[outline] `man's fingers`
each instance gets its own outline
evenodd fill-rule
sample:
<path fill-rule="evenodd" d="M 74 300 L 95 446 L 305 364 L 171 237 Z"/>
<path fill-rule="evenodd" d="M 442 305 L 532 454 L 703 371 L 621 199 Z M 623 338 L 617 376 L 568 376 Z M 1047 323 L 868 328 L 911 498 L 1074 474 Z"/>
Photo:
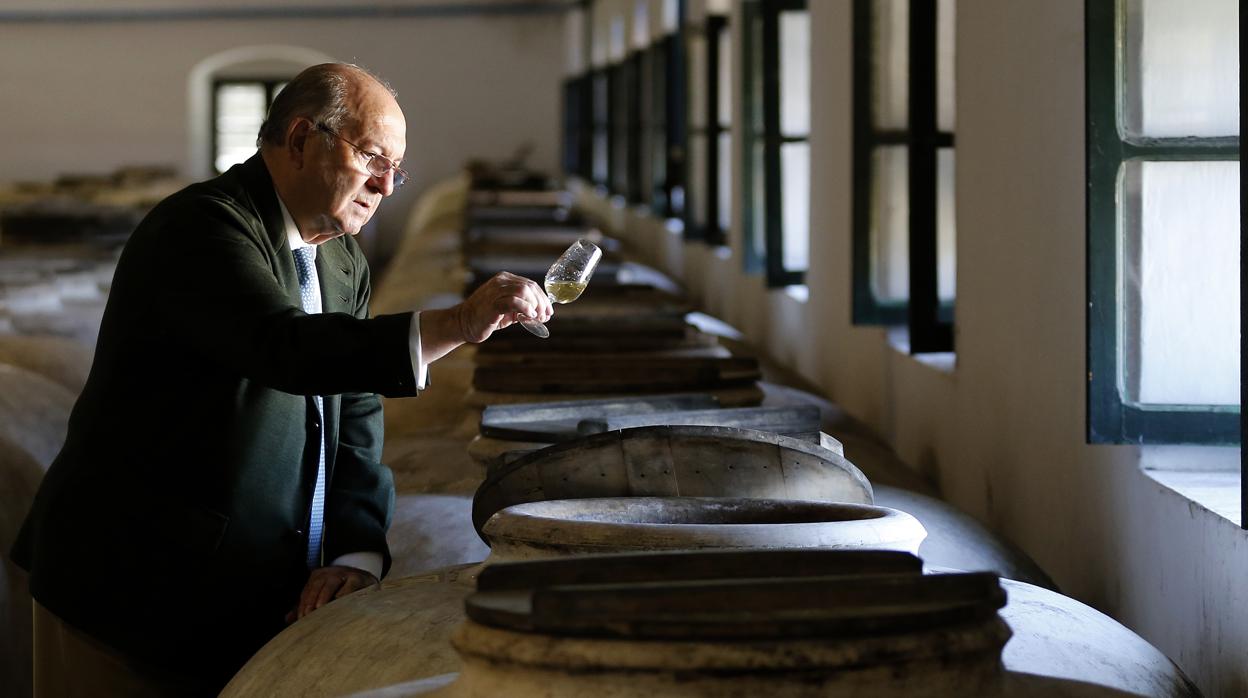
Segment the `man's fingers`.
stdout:
<path fill-rule="evenodd" d="M 338 573 L 326 574 L 327 579 L 321 587 L 320 591 L 311 610 L 316 610 L 328 603 L 335 598 L 335 595 L 347 579 L 347 575 Z"/>
<path fill-rule="evenodd" d="M 364 575 L 356 574 L 351 574 L 335 594 L 333 598 L 338 599 L 365 588 L 371 585 L 372 581 Z"/>
<path fill-rule="evenodd" d="M 297 605 L 286 617 L 288 623 L 304 617 L 332 601 L 379 582 L 371 574 L 349 567 L 337 566 L 317 569 L 311 574 L 302 591 Z"/>
<path fill-rule="evenodd" d="M 322 568 L 314 572 L 303 589 L 303 593 L 300 599 L 300 618 L 327 604 L 342 583 L 342 574 L 327 571 Z"/>

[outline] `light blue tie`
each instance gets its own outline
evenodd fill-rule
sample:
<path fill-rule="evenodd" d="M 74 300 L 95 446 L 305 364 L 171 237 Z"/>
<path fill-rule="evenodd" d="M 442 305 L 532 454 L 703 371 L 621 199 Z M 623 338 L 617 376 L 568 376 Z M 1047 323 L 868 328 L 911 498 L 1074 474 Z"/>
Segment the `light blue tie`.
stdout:
<path fill-rule="evenodd" d="M 307 563 L 309 568 L 319 567 L 322 536 L 325 495 L 326 466 L 325 423 L 322 396 L 310 396 L 316 407 L 320 429 L 318 433 L 319 449 L 317 478 L 312 503 L 308 534 Z M 301 299 L 304 311 L 309 314 L 317 314 L 323 312 L 318 278 L 314 261 L 314 248 L 307 246 L 293 250 L 299 279 Z"/>

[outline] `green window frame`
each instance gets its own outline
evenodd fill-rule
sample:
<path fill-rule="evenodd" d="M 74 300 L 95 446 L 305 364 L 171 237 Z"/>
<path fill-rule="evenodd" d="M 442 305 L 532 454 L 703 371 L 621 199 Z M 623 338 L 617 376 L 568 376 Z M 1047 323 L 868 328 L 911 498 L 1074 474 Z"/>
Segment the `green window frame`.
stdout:
<path fill-rule="evenodd" d="M 689 28 L 690 40 L 695 35 L 703 42 L 705 55 L 703 75 L 690 75 L 690 80 L 698 80 L 704 85 L 703 102 L 704 123 L 696 124 L 690 117 L 687 128 L 690 151 L 695 141 L 701 144 L 704 155 L 702 178 L 704 188 L 702 192 L 688 192 L 685 222 L 685 237 L 689 240 L 700 240 L 710 245 L 724 245 L 727 241 L 727 228 L 720 220 L 719 213 L 721 197 L 731 197 L 731 191 L 720 192 L 720 171 L 722 167 L 731 167 L 731 160 L 721 163 L 719 145 L 722 136 L 731 134 L 731 123 L 722 121 L 719 106 L 722 87 L 719 81 L 721 62 L 729 57 L 720 55 L 720 41 L 728 26 L 728 17 L 711 15 L 706 18 L 703 28 Z M 695 214 L 701 214 L 701 221 Z"/>
<path fill-rule="evenodd" d="M 224 146 L 221 136 L 224 125 L 221 120 L 222 92 L 230 87 L 261 87 L 265 96 L 265 114 L 260 116 L 261 120 L 267 116 L 267 112 L 277 94 L 291 78 L 287 77 L 271 77 L 267 78 L 222 78 L 213 80 L 210 119 L 211 124 L 210 157 L 214 173 L 220 174 L 224 171 L 217 166 Z M 250 136 L 254 139 L 258 135 L 258 131 Z"/>
<path fill-rule="evenodd" d="M 953 152 L 956 135 L 938 127 L 938 67 L 937 4 L 931 0 L 908 0 L 906 93 L 908 108 L 905 128 L 877 128 L 875 116 L 879 83 L 875 58 L 878 26 L 876 12 L 882 0 L 855 0 L 853 8 L 854 35 L 853 80 L 853 231 L 852 316 L 855 325 L 907 325 L 911 354 L 953 351 L 954 300 L 939 299 L 939 256 L 938 242 L 939 182 L 938 158 L 941 151 Z M 879 226 L 873 201 L 882 194 L 876 188 L 875 157 L 886 147 L 905 147 L 907 161 L 907 261 L 908 297 L 903 300 L 878 298 L 874 288 L 875 235 Z"/>
<path fill-rule="evenodd" d="M 590 72 L 590 81 L 592 124 L 590 168 L 590 180 L 601 189 L 606 190 L 610 182 L 614 141 L 612 72 L 606 68 L 598 68 Z"/>
<path fill-rule="evenodd" d="M 685 54 L 682 37 L 684 23 L 682 10 L 681 29 L 660 39 L 651 46 L 650 79 L 650 165 L 651 185 L 650 200 L 652 211 L 665 218 L 681 218 L 685 210 L 685 152 L 688 137 L 685 122 L 685 107 L 687 83 L 685 79 Z"/>
<path fill-rule="evenodd" d="M 565 176 L 576 176 L 586 179 L 591 178 L 592 168 L 592 94 L 592 77 L 589 73 L 565 79 L 563 87 L 563 136 L 562 140 L 563 156 L 563 168 Z"/>
<path fill-rule="evenodd" d="M 643 180 L 643 157 L 645 125 L 642 120 L 644 112 L 642 103 L 644 72 L 642 51 L 634 51 L 622 62 L 624 135 L 625 141 L 623 152 L 626 160 L 622 189 L 617 192 L 623 195 L 628 203 L 633 204 L 645 203 Z"/>
<path fill-rule="evenodd" d="M 610 152 L 608 158 L 609 168 L 607 188 L 612 195 L 625 195 L 627 191 L 628 137 L 629 132 L 628 113 L 628 100 L 626 88 L 625 62 L 619 62 L 607 67 L 609 99 L 610 140 L 609 145 Z"/>
<path fill-rule="evenodd" d="M 743 4 L 743 97 L 745 117 L 741 131 L 744 143 L 742 180 L 743 184 L 745 245 L 743 264 L 747 273 L 765 273 L 767 286 L 773 288 L 804 283 L 805 270 L 786 268 L 784 260 L 783 200 L 785 183 L 781 181 L 781 149 L 788 144 L 807 143 L 809 134 L 798 136 L 784 136 L 781 132 L 780 17 L 785 12 L 807 12 L 807 0 L 756 0 Z"/>
<path fill-rule="evenodd" d="M 653 214 L 662 216 L 664 212 L 665 198 L 663 190 L 666 165 L 665 143 L 666 129 L 666 114 L 662 106 L 666 98 L 663 65 L 666 60 L 660 41 L 655 40 L 642 53 L 641 67 L 642 79 L 642 115 L 643 147 L 642 162 L 643 166 L 641 200 Z"/>
<path fill-rule="evenodd" d="M 1240 444 L 1243 425 L 1241 405 L 1135 405 L 1126 400 L 1123 384 L 1123 302 L 1120 277 L 1125 237 L 1120 193 L 1126 165 L 1139 161 L 1239 161 L 1240 155 L 1239 137 L 1207 138 L 1145 138 L 1128 135 L 1123 125 L 1125 75 L 1129 69 L 1124 38 L 1128 4 L 1123 0 L 1088 0 L 1085 6 L 1086 35 L 1087 165 L 1087 361 L 1088 443 L 1175 444 Z M 1241 299 L 1245 282 L 1241 263 Z M 1244 510 L 1248 513 L 1248 493 Z"/>

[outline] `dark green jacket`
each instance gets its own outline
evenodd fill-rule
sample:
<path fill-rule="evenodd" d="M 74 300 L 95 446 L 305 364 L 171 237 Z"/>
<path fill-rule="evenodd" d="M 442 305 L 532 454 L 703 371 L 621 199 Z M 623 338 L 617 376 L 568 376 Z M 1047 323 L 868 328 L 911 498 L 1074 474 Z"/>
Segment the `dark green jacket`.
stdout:
<path fill-rule="evenodd" d="M 71 416 L 66 443 L 47 474 L 13 550 L 13 560 L 31 572 L 31 591 L 37 600 L 69 623 L 135 656 L 198 675 L 225 678 L 280 627 L 308 575 L 304 559 L 320 423 L 307 395 L 324 395 L 328 476 L 323 548 L 325 562 L 348 552 L 377 551 L 391 564 L 385 538 L 394 500 L 392 473 L 382 465 L 382 409 L 379 397 L 416 394 L 407 341 L 411 313 L 368 319 L 369 270 L 356 242 L 347 236 L 319 245 L 316 258 L 325 313 L 307 316 L 301 309 L 297 274 L 271 178 L 259 155 L 213 180 L 188 187 L 159 204 L 136 229 L 121 256 L 105 312 L 91 374 Z"/>

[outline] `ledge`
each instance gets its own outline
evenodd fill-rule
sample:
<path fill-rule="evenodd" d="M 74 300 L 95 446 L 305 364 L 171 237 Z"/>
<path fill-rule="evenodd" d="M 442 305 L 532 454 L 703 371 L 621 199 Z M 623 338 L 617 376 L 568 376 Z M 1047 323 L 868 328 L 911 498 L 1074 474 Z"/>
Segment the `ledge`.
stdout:
<path fill-rule="evenodd" d="M 801 283 L 801 285 L 790 285 L 783 288 L 783 293 L 788 297 L 800 303 L 806 303 L 809 299 L 809 287 Z"/>
<path fill-rule="evenodd" d="M 1140 465 L 1143 472 L 1152 479 L 1202 508 L 1239 526 L 1242 522 L 1241 482 L 1243 477 L 1240 468 L 1241 448 L 1235 447 L 1162 446 L 1141 447 Z"/>
<path fill-rule="evenodd" d="M 942 373 L 952 375 L 956 368 L 956 352 L 935 352 L 915 354 L 910 354 L 910 346 L 908 328 L 901 326 L 887 328 L 887 343 L 894 351 Z"/>

